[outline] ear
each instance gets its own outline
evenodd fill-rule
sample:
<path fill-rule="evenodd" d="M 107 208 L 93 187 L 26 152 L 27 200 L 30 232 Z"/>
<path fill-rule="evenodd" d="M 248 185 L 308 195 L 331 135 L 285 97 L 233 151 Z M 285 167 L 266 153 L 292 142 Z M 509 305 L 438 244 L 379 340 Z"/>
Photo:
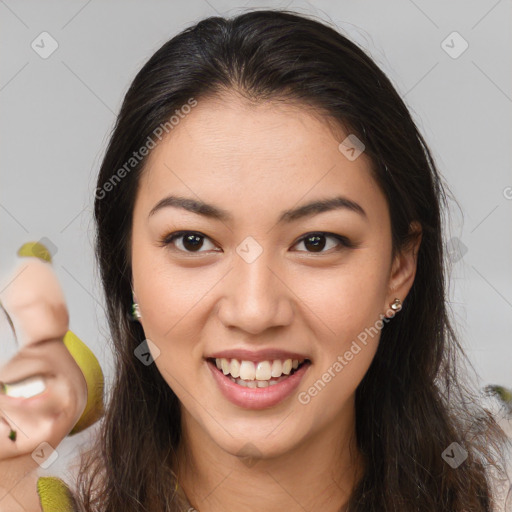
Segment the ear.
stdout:
<path fill-rule="evenodd" d="M 417 258 L 422 238 L 422 232 L 421 225 L 415 221 L 410 224 L 410 241 L 396 254 L 392 263 L 385 305 L 385 311 L 389 311 L 390 304 L 398 297 L 403 303 L 413 284 L 416 273 L 417 265 Z"/>

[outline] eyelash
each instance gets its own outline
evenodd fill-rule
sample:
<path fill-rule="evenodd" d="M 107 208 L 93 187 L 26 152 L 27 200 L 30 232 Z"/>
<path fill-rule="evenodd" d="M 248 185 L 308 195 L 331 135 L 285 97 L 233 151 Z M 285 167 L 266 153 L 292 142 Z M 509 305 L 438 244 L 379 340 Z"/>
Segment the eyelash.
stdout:
<path fill-rule="evenodd" d="M 333 238 L 339 242 L 339 247 L 333 252 L 338 252 L 345 248 L 353 248 L 356 246 L 350 240 L 343 236 L 328 232 L 317 231 L 319 232 L 311 232 L 307 233 L 294 243 L 294 246 L 304 241 L 308 238 L 316 235 L 319 236 L 323 236 L 327 238 Z M 175 240 L 183 237 L 186 235 L 195 235 L 202 238 L 208 239 L 210 238 L 200 232 L 190 231 L 178 231 L 166 235 L 160 239 L 159 244 L 160 247 L 166 247 L 172 244 Z M 184 251 L 180 249 L 177 251 L 187 254 L 200 254 L 209 251 Z M 298 251 L 301 252 L 306 252 L 310 254 L 331 254 L 328 252 L 321 251 L 316 253 L 311 251 Z"/>

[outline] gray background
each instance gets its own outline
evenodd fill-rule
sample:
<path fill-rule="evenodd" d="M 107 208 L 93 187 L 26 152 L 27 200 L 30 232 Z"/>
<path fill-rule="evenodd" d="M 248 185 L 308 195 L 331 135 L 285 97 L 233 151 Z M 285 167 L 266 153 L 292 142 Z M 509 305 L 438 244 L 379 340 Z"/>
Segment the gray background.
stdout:
<path fill-rule="evenodd" d="M 499 383 L 512 387 L 512 252 L 511 91 L 512 5 L 511 0 L 447 1 L 394 0 L 388 1 L 237 2 L 220 0 L 162 1 L 30 1 L 0 0 L 0 108 L 1 175 L 0 180 L 0 272 L 3 276 L 14 264 L 14 253 L 23 242 L 47 238 L 56 248 L 54 264 L 68 300 L 72 329 L 95 351 L 109 380 L 112 372 L 101 290 L 92 251 L 93 237 L 92 209 L 96 175 L 122 98 L 138 69 L 160 45 L 181 30 L 209 15 L 232 15 L 250 8 L 285 7 L 329 21 L 366 49 L 389 76 L 412 111 L 459 206 L 453 205 L 447 240 L 452 256 L 450 299 L 460 338 L 480 378 L 477 384 Z M 46 30 L 58 44 L 57 50 L 45 60 L 30 46 L 45 37 L 45 49 L 50 47 L 48 36 L 39 36 Z M 84 438 L 79 436 L 63 446 L 65 452 Z M 465 40 L 469 47 L 457 57 Z M 455 31 L 464 39 L 448 35 Z"/>

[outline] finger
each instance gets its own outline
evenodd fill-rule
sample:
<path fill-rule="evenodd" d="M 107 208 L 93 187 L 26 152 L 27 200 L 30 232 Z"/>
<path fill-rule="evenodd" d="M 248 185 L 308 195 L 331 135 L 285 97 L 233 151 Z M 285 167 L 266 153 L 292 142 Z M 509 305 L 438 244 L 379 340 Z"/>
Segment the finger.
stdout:
<path fill-rule="evenodd" d="M 30 243 L 23 246 L 19 252 L 21 261 L 17 264 L 9 279 L 1 288 L 0 300 L 12 321 L 20 347 L 40 342 L 49 339 L 62 338 L 68 330 L 69 322 L 69 316 L 63 291 L 50 262 L 43 257 L 44 253 L 41 249 L 31 252 L 26 251 L 27 246 L 44 247 L 39 244 Z"/>

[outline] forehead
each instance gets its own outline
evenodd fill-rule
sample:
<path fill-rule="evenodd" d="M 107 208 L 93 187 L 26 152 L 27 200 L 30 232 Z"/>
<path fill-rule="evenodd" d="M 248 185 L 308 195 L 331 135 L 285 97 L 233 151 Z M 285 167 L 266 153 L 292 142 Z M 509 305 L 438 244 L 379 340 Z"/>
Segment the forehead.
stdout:
<path fill-rule="evenodd" d="M 147 211 L 158 201 L 171 192 L 212 202 L 235 212 L 281 209 L 283 204 L 289 205 L 341 193 L 366 206 L 382 217 L 382 208 L 387 209 L 383 195 L 372 177 L 370 159 L 363 153 L 355 160 L 351 161 L 340 151 L 339 145 L 349 134 L 307 105 L 282 101 L 251 103 L 238 96 L 229 94 L 198 101 L 188 114 L 181 116 L 170 132 L 149 155 L 140 181 L 137 202 L 142 203 Z"/>

